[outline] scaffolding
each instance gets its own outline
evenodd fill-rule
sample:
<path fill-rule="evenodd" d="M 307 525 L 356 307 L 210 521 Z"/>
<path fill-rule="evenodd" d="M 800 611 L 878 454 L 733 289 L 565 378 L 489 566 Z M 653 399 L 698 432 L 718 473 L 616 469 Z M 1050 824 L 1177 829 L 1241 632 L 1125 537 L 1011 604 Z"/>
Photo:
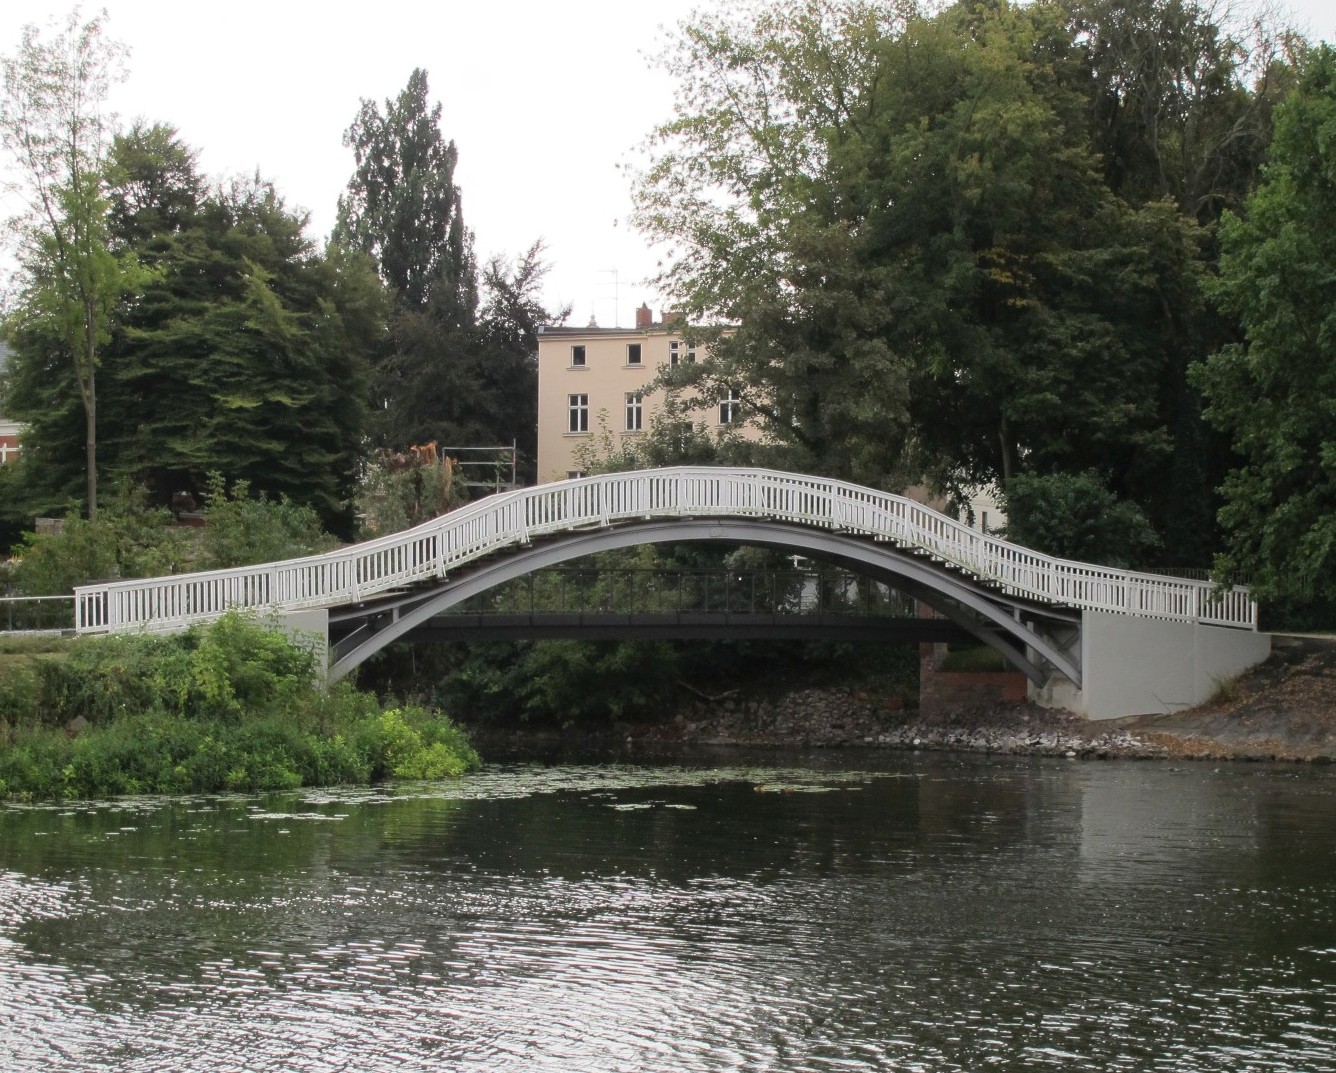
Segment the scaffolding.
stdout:
<path fill-rule="evenodd" d="M 439 457 L 452 459 L 461 472 L 463 486 L 472 489 L 484 489 L 491 493 L 518 489 L 517 440 L 510 445 L 488 446 L 442 446 L 436 448 Z"/>

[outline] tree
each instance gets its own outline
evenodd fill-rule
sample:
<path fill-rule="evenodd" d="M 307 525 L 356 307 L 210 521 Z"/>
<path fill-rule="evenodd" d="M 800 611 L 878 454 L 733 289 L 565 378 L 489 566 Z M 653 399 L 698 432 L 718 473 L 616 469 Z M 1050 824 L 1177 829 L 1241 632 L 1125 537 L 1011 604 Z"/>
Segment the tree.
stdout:
<path fill-rule="evenodd" d="M 1160 353 L 1159 414 L 1174 449 L 1130 489 L 1162 535 L 1168 563 L 1205 566 L 1219 545 L 1217 491 L 1233 461 L 1226 437 L 1203 421 L 1201 396 L 1188 382 L 1187 369 L 1232 339 L 1235 327 L 1200 294 L 1199 281 L 1212 273 L 1219 254 L 1216 226 L 1223 210 L 1239 211 L 1256 183 L 1271 138 L 1274 108 L 1295 84 L 1294 54 L 1303 49 L 1294 34 L 1223 0 L 1071 0 L 1069 27 L 1086 52 L 1091 142 L 1111 192 L 1137 210 L 1158 202 L 1174 205 L 1180 216 L 1199 223 L 1185 267 L 1193 271 L 1159 274 L 1163 300 L 1145 307 L 1144 316 L 1128 325 L 1139 333 L 1135 346 Z"/>
<path fill-rule="evenodd" d="M 569 313 L 544 310 L 538 294 L 546 269 L 541 241 L 516 258 L 494 257 L 481 270 L 481 292 L 471 233 L 464 227 L 460 192 L 453 179 L 459 152 L 440 132 L 441 105 L 428 106 L 427 72 L 415 68 L 399 97 L 385 102 L 383 110 L 366 99 L 344 139 L 353 150 L 357 167 L 340 202 L 334 244 L 361 251 L 372 257 L 395 302 L 385 346 L 375 353 L 371 397 L 383 444 L 398 450 L 433 441 L 445 446 L 518 445 L 521 471 L 532 477 L 536 447 L 536 342 L 538 325 L 562 319 Z"/>
<path fill-rule="evenodd" d="M 900 313 L 884 273 L 861 259 L 856 205 L 845 203 L 834 176 L 844 154 L 868 137 L 869 95 L 877 80 L 879 47 L 899 35 L 916 12 L 914 4 L 826 3 L 816 0 L 787 1 L 723 14 L 697 14 L 663 58 L 663 67 L 678 80 L 676 116 L 655 130 L 646 148 L 648 162 L 635 184 L 636 224 L 672 254 L 659 281 L 689 323 L 733 322 L 736 331 L 709 336 L 711 360 L 678 368 L 668 386 L 693 388 L 710 405 L 737 389 L 746 411 L 775 445 L 768 453 L 776 464 L 848 476 L 876 485 L 902 486 L 914 479 L 906 386 L 910 357 L 889 342 L 884 327 Z"/>
<path fill-rule="evenodd" d="M 499 255 L 490 259 L 483 269 L 483 292 L 485 297 L 477 329 L 477 360 L 473 399 L 486 416 L 487 430 L 496 444 L 514 443 L 519 453 L 519 479 L 530 482 L 536 478 L 538 373 L 537 366 L 538 334 L 541 326 L 558 323 L 568 318 L 571 308 L 549 311 L 541 301 L 540 290 L 549 267 L 545 259 L 545 247 L 541 239 L 513 261 Z"/>
<path fill-rule="evenodd" d="M 170 127 L 139 125 L 115 140 L 110 159 L 109 232 L 113 248 L 130 251 L 147 271 L 136 299 L 118 308 L 101 355 L 102 469 L 114 478 L 148 487 L 152 503 L 165 506 L 176 492 L 202 500 L 213 470 L 262 494 L 314 508 L 328 527 L 344 536 L 353 535 L 352 500 L 366 431 L 367 352 L 381 345 L 388 308 L 385 292 L 365 256 L 338 246 L 317 252 L 305 234 L 305 218 L 287 210 L 276 190 L 258 177 L 210 190 L 197 173 L 193 152 Z M 76 431 L 67 381 L 53 377 L 50 349 L 32 332 L 14 354 L 14 401 L 29 424 L 27 441 L 44 460 L 30 493 L 45 510 L 58 509 L 67 493 Z"/>
<path fill-rule="evenodd" d="M 1239 210 L 1254 185 L 1271 136 L 1272 112 L 1295 82 L 1290 56 L 1295 36 L 1258 17 L 1246 22 L 1224 0 L 1074 0 L 1068 5 L 1071 36 L 1082 43 L 1087 58 L 1092 140 L 1110 189 L 1134 206 L 1165 199 L 1201 224 L 1212 224 L 1225 209 Z"/>
<path fill-rule="evenodd" d="M 460 192 L 452 179 L 459 154 L 453 141 L 445 143 L 440 130 L 441 104 L 429 109 L 427 73 L 418 67 L 397 99 L 386 101 L 383 115 L 374 102 L 363 99 L 360 111 L 344 135 L 344 144 L 353 149 L 356 166 L 345 196 L 340 198 L 334 240 L 370 254 L 401 308 L 420 309 L 436 298 L 461 321 L 469 320 L 477 306 L 476 280 L 471 237 L 463 225 Z"/>
<path fill-rule="evenodd" d="M 21 178 L 15 185 L 28 205 L 27 215 L 18 222 L 19 254 L 24 273 L 21 303 L 13 331 L 18 342 L 59 351 L 59 365 L 50 372 L 74 380 L 84 419 L 85 489 L 89 519 L 96 517 L 98 480 L 97 445 L 97 373 L 100 347 L 108 340 L 110 318 L 117 301 L 135 286 L 139 277 L 134 258 L 110 248 L 104 182 L 110 123 L 102 111 L 111 83 L 121 76 L 125 48 L 104 36 L 101 15 L 80 26 L 77 10 L 70 15 L 63 32 L 44 42 L 34 26 L 25 27 L 17 54 L 3 59 L 4 99 L 0 103 L 0 143 L 11 156 Z"/>
<path fill-rule="evenodd" d="M 364 259 L 336 248 L 320 256 L 304 233 L 305 218 L 290 212 L 273 186 L 257 178 L 211 193 L 178 230 L 157 231 L 161 279 L 127 315 L 118 353 L 118 384 L 130 419 L 122 466 L 152 480 L 161 495 L 186 488 L 198 496 L 210 471 L 217 471 L 262 493 L 313 507 L 332 530 L 352 534 L 351 502 L 366 423 L 366 352 L 380 341 L 386 308 L 379 287 Z"/>
<path fill-rule="evenodd" d="M 1305 61 L 1298 90 L 1279 108 L 1263 181 L 1240 215 L 1227 214 L 1222 225 L 1220 275 L 1210 291 L 1221 308 L 1241 323 L 1244 340 L 1227 345 L 1192 373 L 1208 401 L 1207 418 L 1229 434 L 1242 463 L 1225 480 L 1220 518 L 1227 535 L 1227 551 L 1218 559 L 1223 578 L 1251 578 L 1260 594 L 1299 601 L 1336 599 L 1336 389 L 1336 52 L 1324 44 Z"/>
<path fill-rule="evenodd" d="M 1073 561 L 1129 568 L 1146 559 L 1160 541 L 1137 504 L 1117 498 L 1097 472 L 1077 474 L 1023 475 L 1008 481 L 1004 489 L 1007 514 L 1006 538 L 1023 546 Z"/>
<path fill-rule="evenodd" d="M 363 99 L 358 115 L 345 133 L 345 144 L 353 149 L 356 167 L 342 198 L 331 243 L 363 252 L 372 259 L 393 298 L 395 310 L 385 346 L 373 355 L 371 402 L 380 426 L 380 439 L 398 449 L 429 440 L 486 443 L 495 437 L 479 432 L 475 422 L 460 419 L 470 413 L 465 398 L 472 385 L 465 369 L 473 349 L 478 303 L 478 284 L 472 237 L 463 224 L 460 192 L 452 179 L 458 155 L 454 142 L 445 143 L 439 127 L 441 105 L 429 109 L 426 71 L 415 69 L 398 98 L 386 101 L 383 114 L 374 102 Z"/>
<path fill-rule="evenodd" d="M 1054 8 L 954 7 L 937 16 L 888 23 L 871 8 L 797 0 L 763 12 L 742 29 L 706 19 L 687 29 L 676 70 L 700 69 L 679 106 L 693 109 L 659 131 L 660 153 L 639 187 L 640 220 L 653 234 L 681 245 L 664 281 L 684 296 L 689 311 L 738 321 L 738 331 L 716 341 L 711 361 L 681 372 L 716 394 L 738 386 L 768 431 L 809 466 L 869 483 L 904 485 L 931 471 L 943 485 L 1007 478 L 1025 468 L 1088 467 L 1082 452 L 1104 453 L 1100 469 L 1121 464 L 1115 454 L 1154 450 L 1153 376 L 1119 342 L 1113 302 L 1132 301 L 1142 267 L 1123 237 L 1130 228 L 1149 233 L 1164 221 L 1135 222 L 1104 186 L 1084 137 L 1084 100 L 1075 88 L 1081 58 Z"/>
<path fill-rule="evenodd" d="M 1109 42 L 1154 43 L 1107 5 L 960 3 L 933 14 L 848 1 L 788 0 L 730 16 L 695 16 L 665 61 L 680 80 L 676 117 L 656 130 L 636 191 L 638 224 L 673 251 L 661 280 L 691 320 L 732 320 L 735 330 L 715 334 L 709 360 L 671 373 L 663 382 L 700 391 L 709 402 L 737 390 L 772 442 L 757 453 L 776 462 L 898 490 L 925 477 L 949 495 L 981 482 L 1084 475 L 1150 519 L 1172 561 L 1201 562 L 1213 544 L 1209 488 L 1223 448 L 1204 428 L 1183 371 L 1221 332 L 1203 303 L 1200 282 L 1214 256 L 1209 223 L 1220 204 L 1244 190 L 1265 113 L 1245 79 L 1271 65 L 1244 64 L 1204 11 L 1170 0 L 1145 0 L 1127 19 L 1180 18 L 1167 70 L 1142 85 L 1117 63 L 1141 63 Z M 1120 113 L 1115 133 L 1102 126 L 1112 98 L 1135 83 L 1138 114 L 1164 111 L 1162 122 L 1137 126 Z"/>

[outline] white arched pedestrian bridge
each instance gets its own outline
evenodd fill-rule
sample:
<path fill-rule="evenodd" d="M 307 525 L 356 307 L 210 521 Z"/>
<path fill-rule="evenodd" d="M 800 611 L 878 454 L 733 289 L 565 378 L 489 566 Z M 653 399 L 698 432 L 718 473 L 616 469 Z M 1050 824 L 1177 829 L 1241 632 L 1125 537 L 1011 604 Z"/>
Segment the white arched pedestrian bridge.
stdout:
<path fill-rule="evenodd" d="M 1071 703 L 1061 689 L 1080 691 L 1091 683 L 1091 630 L 1119 649 L 1120 673 L 1144 674 L 1128 662 L 1144 651 L 1164 657 L 1166 637 L 1193 657 L 1196 677 L 1258 660 L 1257 607 L 1246 590 L 1056 559 L 975 531 L 913 500 L 830 479 L 758 469 L 683 467 L 587 477 L 496 494 L 409 530 L 321 555 L 250 567 L 84 586 L 76 590 L 76 629 L 82 633 L 179 630 L 236 608 L 287 614 L 318 610 L 330 645 L 330 675 L 339 678 L 376 651 L 465 599 L 525 573 L 598 552 L 638 544 L 708 541 L 776 547 L 839 563 L 904 590 L 992 646 L 1040 687 L 1061 684 L 1055 703 Z M 1198 659 L 1204 649 L 1225 646 L 1224 660 Z"/>

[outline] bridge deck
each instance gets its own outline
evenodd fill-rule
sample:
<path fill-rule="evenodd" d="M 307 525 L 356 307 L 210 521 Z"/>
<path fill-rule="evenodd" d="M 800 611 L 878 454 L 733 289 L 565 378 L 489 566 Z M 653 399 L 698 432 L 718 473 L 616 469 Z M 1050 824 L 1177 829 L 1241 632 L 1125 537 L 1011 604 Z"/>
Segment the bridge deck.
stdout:
<path fill-rule="evenodd" d="M 452 571 L 547 535 L 669 518 L 749 519 L 779 521 L 850 534 L 921 554 L 945 570 L 959 572 L 1003 595 L 1054 606 L 1256 629 L 1257 607 L 1244 588 L 1218 589 L 1209 582 L 1162 577 L 1054 558 L 975 531 L 913 500 L 834 480 L 758 469 L 683 467 L 587 477 L 498 494 L 404 532 L 321 555 L 272 564 L 143 580 L 112 582 L 76 588 L 78 631 L 173 630 L 217 617 L 231 608 L 290 610 L 357 604 L 392 591 L 438 581 Z"/>

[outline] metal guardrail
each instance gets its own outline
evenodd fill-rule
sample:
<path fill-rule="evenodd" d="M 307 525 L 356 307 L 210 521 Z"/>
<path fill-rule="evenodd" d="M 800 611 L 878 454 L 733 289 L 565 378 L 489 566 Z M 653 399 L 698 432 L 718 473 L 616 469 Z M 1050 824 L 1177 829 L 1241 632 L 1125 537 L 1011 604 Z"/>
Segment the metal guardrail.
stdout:
<path fill-rule="evenodd" d="M 59 632 L 72 630 L 75 625 L 75 595 L 65 596 L 0 596 L 0 632 Z"/>
<path fill-rule="evenodd" d="M 1245 588 L 1220 589 L 1208 582 L 1166 578 L 1054 558 L 976 531 L 913 500 L 830 479 L 758 469 L 683 467 L 586 477 L 496 494 L 406 531 L 322 555 L 257 566 L 136 581 L 122 581 L 77 587 L 76 627 L 81 632 L 180 629 L 236 608 L 293 610 L 360 602 L 377 594 L 444 577 L 447 572 L 501 550 L 551 534 L 641 520 L 710 517 L 765 519 L 845 532 L 912 549 L 971 576 L 1009 596 L 1075 608 L 1256 629 L 1258 608 Z"/>

